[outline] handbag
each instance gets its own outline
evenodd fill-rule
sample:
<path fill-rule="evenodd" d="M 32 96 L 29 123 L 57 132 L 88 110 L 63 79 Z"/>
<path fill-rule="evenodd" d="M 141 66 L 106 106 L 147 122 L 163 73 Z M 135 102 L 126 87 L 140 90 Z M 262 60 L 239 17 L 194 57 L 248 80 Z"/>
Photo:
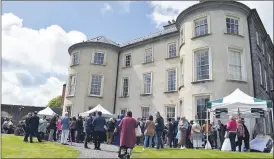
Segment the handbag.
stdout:
<path fill-rule="evenodd" d="M 142 132 L 141 131 L 140 126 L 137 126 L 137 128 L 135 128 L 135 132 L 137 137 L 142 136 Z"/>

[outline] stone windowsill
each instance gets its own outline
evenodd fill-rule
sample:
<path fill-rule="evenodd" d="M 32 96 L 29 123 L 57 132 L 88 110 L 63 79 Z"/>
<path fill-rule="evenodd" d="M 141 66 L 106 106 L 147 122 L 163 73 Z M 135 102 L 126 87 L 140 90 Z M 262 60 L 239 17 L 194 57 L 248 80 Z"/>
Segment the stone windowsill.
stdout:
<path fill-rule="evenodd" d="M 123 69 L 130 68 L 133 66 L 129 65 L 131 66 L 124 66 L 120 67 Z"/>
<path fill-rule="evenodd" d="M 118 98 L 128 98 L 130 96 L 121 96 Z"/>
<path fill-rule="evenodd" d="M 232 82 L 241 83 L 249 83 L 247 81 L 239 80 L 227 79 L 228 82 Z"/>
<path fill-rule="evenodd" d="M 93 95 L 89 95 L 89 97 L 102 98 L 103 98 L 103 96 Z"/>
<path fill-rule="evenodd" d="M 175 59 L 179 57 L 178 55 L 177 55 L 173 57 L 168 57 L 164 59 L 166 60 Z"/>
<path fill-rule="evenodd" d="M 198 81 L 194 81 L 190 83 L 192 84 L 204 83 L 209 82 L 213 82 L 213 80 L 202 80 Z"/>
<path fill-rule="evenodd" d="M 213 34 L 209 33 L 206 33 L 208 34 L 205 34 L 193 37 L 190 39 L 192 40 L 203 37 L 205 37 Z"/>
<path fill-rule="evenodd" d="M 75 95 L 67 95 L 66 98 L 71 98 L 75 97 Z"/>
<path fill-rule="evenodd" d="M 177 93 L 178 91 L 179 90 L 175 90 L 171 91 L 166 91 L 163 93 Z"/>
<path fill-rule="evenodd" d="M 140 96 L 152 96 L 152 94 L 140 94 Z"/>
<path fill-rule="evenodd" d="M 92 62 L 89 64 L 93 65 L 106 66 L 106 63 L 102 64 L 97 64 Z"/>
<path fill-rule="evenodd" d="M 244 36 L 239 34 L 231 33 L 224 32 L 226 33 L 223 34 L 228 35 L 230 35 L 239 37 L 244 38 Z"/>
<path fill-rule="evenodd" d="M 153 63 L 155 61 L 152 61 L 148 62 L 144 62 L 141 64 L 145 64 L 143 65 Z"/>

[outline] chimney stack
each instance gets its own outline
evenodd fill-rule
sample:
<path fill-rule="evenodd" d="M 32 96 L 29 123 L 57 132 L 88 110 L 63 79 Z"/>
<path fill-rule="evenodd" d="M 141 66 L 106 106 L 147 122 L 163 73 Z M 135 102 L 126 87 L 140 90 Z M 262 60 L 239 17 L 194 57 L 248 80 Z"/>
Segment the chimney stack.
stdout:
<path fill-rule="evenodd" d="M 62 95 L 62 96 L 61 109 L 63 107 L 65 95 L 66 89 L 66 84 L 63 84 Z"/>

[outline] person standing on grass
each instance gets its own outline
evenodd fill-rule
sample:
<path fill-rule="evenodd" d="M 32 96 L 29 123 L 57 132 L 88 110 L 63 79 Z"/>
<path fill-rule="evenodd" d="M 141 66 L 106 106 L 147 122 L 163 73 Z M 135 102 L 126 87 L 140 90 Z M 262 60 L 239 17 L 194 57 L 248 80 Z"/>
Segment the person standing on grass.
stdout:
<path fill-rule="evenodd" d="M 100 111 L 98 111 L 97 116 L 93 121 L 92 124 L 94 128 L 94 144 L 95 148 L 93 149 L 97 150 L 101 150 L 100 147 L 100 145 L 103 140 L 103 136 L 106 132 L 106 121 L 102 116 L 102 112 Z"/>
<path fill-rule="evenodd" d="M 181 149 L 185 149 L 186 147 L 186 140 L 187 130 L 189 126 L 188 122 L 185 117 L 182 117 L 180 122 L 178 126 L 178 132 L 177 137 L 179 141 L 179 146 L 180 144 Z"/>
<path fill-rule="evenodd" d="M 243 141 L 245 137 L 245 132 L 243 124 L 242 126 L 242 122 L 239 118 L 237 121 L 237 134 L 238 140 L 236 144 L 236 146 L 239 146 L 239 152 L 241 152 L 242 144 Z"/>
<path fill-rule="evenodd" d="M 227 124 L 227 129 L 229 133 L 229 137 L 231 144 L 231 149 L 232 151 L 236 151 L 236 143 L 235 141 L 237 128 L 237 124 L 233 116 L 230 116 L 229 119 L 230 119 L 228 123 Z"/>
<path fill-rule="evenodd" d="M 225 133 L 226 131 L 225 127 L 219 119 L 218 122 L 218 128 L 217 129 L 219 134 L 220 146 L 220 150 L 222 146 L 223 145 Z"/>
<path fill-rule="evenodd" d="M 56 123 L 57 129 L 57 133 L 56 137 L 57 141 L 58 141 L 62 140 L 59 138 L 61 138 L 62 128 L 61 124 L 61 120 L 58 116 L 57 121 L 57 125 Z"/>
<path fill-rule="evenodd" d="M 145 124 L 145 128 L 144 135 L 145 136 L 143 148 L 144 151 L 147 145 L 148 139 L 149 141 L 149 148 L 152 148 L 152 140 L 155 133 L 155 123 L 153 121 L 153 117 L 151 114 Z"/>
<path fill-rule="evenodd" d="M 209 125 L 207 121 L 206 120 L 202 127 L 202 130 L 204 134 L 205 140 L 208 133 L 208 142 L 209 142 L 211 146 L 213 146 L 212 143 L 212 127 L 210 123 Z M 204 144 L 206 145 L 207 142 L 206 139 Z"/>
<path fill-rule="evenodd" d="M 93 131 L 93 113 L 90 113 L 88 117 L 86 118 L 84 123 L 85 131 L 85 139 L 84 146 L 87 150 L 88 148 L 89 150 L 88 143 L 91 139 L 91 138 Z"/>
<path fill-rule="evenodd" d="M 39 120 L 39 125 L 38 129 L 39 135 L 41 140 L 44 140 L 44 135 L 46 134 L 47 128 L 47 123 L 46 116 L 45 116 Z"/>
<path fill-rule="evenodd" d="M 250 135 L 248 130 L 245 124 L 244 123 L 244 119 L 242 119 L 242 124 L 244 128 L 245 136 L 243 140 L 244 140 L 245 148 L 247 152 L 250 148 L 249 143 Z"/>
<path fill-rule="evenodd" d="M 176 138 L 178 130 L 178 126 L 180 119 L 180 117 L 177 117 L 177 120 L 173 122 L 173 128 L 174 126 L 173 130 L 174 130 L 173 136 L 174 144 L 174 148 L 178 147 L 178 139 Z"/>
<path fill-rule="evenodd" d="M 34 114 L 30 119 L 30 125 L 29 123 L 30 127 L 29 125 L 30 131 L 30 135 L 29 133 L 30 137 L 30 143 L 33 143 L 33 138 L 34 134 L 36 136 L 38 141 L 41 142 L 41 140 L 38 133 L 39 119 L 38 115 L 37 117 L 37 113 L 35 110 Z"/>
<path fill-rule="evenodd" d="M 24 129 L 25 133 L 24 138 L 24 142 L 28 142 L 28 139 L 30 131 L 30 119 L 32 115 L 31 113 L 28 113 L 27 118 L 25 120 L 25 131 Z"/>
<path fill-rule="evenodd" d="M 62 131 L 61 138 L 61 144 L 65 145 L 69 145 L 67 144 L 67 140 L 69 135 L 69 123 L 68 112 L 65 112 L 65 115 L 66 116 L 62 117 L 61 122 Z"/>
<path fill-rule="evenodd" d="M 161 148 L 159 147 L 163 148 L 162 137 L 163 131 L 165 126 L 164 125 L 164 120 L 160 114 L 160 112 L 156 112 L 155 128 L 156 136 L 156 142 L 157 140 L 156 144 L 156 148 L 159 149 Z"/>
<path fill-rule="evenodd" d="M 54 117 L 52 117 L 51 121 L 50 119 L 49 128 L 49 134 L 48 141 L 53 141 L 54 129 L 56 129 L 56 126 L 57 120 L 55 115 Z"/>
<path fill-rule="evenodd" d="M 173 145 L 174 148 L 173 136 L 174 136 L 173 132 L 174 134 L 174 130 L 173 127 L 174 129 L 173 125 L 172 120 L 170 117 L 168 120 L 168 125 L 167 126 L 168 130 L 167 135 L 168 141 L 167 143 L 171 149 Z"/>
<path fill-rule="evenodd" d="M 79 116 L 76 122 L 76 143 L 82 142 L 81 137 L 81 136 L 83 133 L 83 121 L 82 116 Z"/>

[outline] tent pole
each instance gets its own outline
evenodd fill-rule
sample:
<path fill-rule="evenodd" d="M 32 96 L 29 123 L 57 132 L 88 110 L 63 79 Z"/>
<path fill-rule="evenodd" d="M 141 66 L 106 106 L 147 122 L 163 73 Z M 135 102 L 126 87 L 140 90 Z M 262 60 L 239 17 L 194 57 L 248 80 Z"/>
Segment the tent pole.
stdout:
<path fill-rule="evenodd" d="M 209 125 L 208 120 L 209 118 L 208 113 L 208 109 L 206 109 L 206 119 L 207 117 L 206 122 L 207 120 L 206 128 L 206 132 L 207 142 L 206 146 L 207 145 L 209 141 L 208 140 L 208 123 Z"/>

